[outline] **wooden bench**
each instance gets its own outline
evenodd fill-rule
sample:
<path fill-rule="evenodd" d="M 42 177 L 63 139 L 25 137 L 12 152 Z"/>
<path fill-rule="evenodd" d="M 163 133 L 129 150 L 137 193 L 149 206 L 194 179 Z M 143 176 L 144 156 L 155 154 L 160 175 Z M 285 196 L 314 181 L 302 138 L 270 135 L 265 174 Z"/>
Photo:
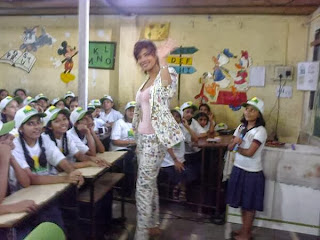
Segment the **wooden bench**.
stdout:
<path fill-rule="evenodd" d="M 122 173 L 115 173 L 107 172 L 94 181 L 89 180 L 91 179 L 86 179 L 88 184 L 82 189 L 80 189 L 77 199 L 79 204 L 81 205 L 85 204 L 89 207 L 87 216 L 83 217 L 80 217 L 80 221 L 90 224 L 90 229 L 91 233 L 90 235 L 92 239 L 97 239 L 96 232 L 96 205 L 107 193 L 111 191 L 116 184 L 123 179 L 125 175 Z M 122 196 L 121 201 L 121 217 L 124 218 L 124 199 Z M 81 207 L 80 210 L 81 212 Z"/>

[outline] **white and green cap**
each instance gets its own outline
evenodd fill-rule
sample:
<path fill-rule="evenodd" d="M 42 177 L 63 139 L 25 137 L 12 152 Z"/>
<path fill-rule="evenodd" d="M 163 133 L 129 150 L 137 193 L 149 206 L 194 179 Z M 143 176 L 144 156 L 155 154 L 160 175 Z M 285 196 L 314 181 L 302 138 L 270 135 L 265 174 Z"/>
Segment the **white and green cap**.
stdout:
<path fill-rule="evenodd" d="M 214 128 L 215 131 L 217 132 L 223 130 L 227 130 L 228 128 L 227 124 L 222 122 L 217 124 L 216 125 Z"/>
<path fill-rule="evenodd" d="M 14 100 L 18 102 L 19 103 L 23 102 L 22 101 L 20 97 L 14 97 L 9 96 L 5 97 L 5 98 L 1 100 L 0 105 L 0 112 L 2 112 L 10 102 Z"/>
<path fill-rule="evenodd" d="M 194 105 L 192 101 L 188 101 L 188 102 L 183 103 L 180 108 L 181 112 L 183 113 L 184 110 L 188 108 L 192 108 L 195 112 L 197 109 L 196 105 Z"/>
<path fill-rule="evenodd" d="M 90 102 L 87 106 L 87 111 L 93 112 L 95 109 L 96 108 L 95 105 L 94 105 L 91 103 Z"/>
<path fill-rule="evenodd" d="M 67 115 L 68 117 L 70 113 L 67 109 L 63 109 L 57 108 L 54 106 L 50 106 L 45 112 L 46 116 L 43 119 L 44 126 L 47 126 L 49 122 L 55 120 L 60 112 L 61 113 L 62 113 Z"/>
<path fill-rule="evenodd" d="M 95 99 L 91 100 L 89 104 L 94 105 L 96 107 L 101 107 L 101 103 L 99 99 Z"/>
<path fill-rule="evenodd" d="M 114 102 L 111 96 L 109 95 L 104 95 L 100 100 L 101 104 L 102 104 L 104 100 L 108 100 L 112 102 Z"/>
<path fill-rule="evenodd" d="M 136 106 L 136 102 L 135 101 L 131 101 L 127 103 L 125 107 L 125 110 L 129 109 L 127 108 L 135 107 Z"/>
<path fill-rule="evenodd" d="M 53 106 L 59 102 L 59 101 L 63 101 L 64 103 L 64 99 L 57 97 L 58 98 L 54 98 L 51 102 L 51 106 L 52 104 Z"/>
<path fill-rule="evenodd" d="M 41 93 L 36 96 L 35 97 L 36 102 L 37 101 L 41 99 L 45 99 L 47 102 L 49 100 L 48 97 L 47 97 L 42 93 Z"/>
<path fill-rule="evenodd" d="M 2 136 L 9 133 L 14 127 L 15 126 L 15 122 L 14 121 L 10 121 L 6 123 L 3 123 L 1 120 L 0 122 L 0 136 Z"/>
<path fill-rule="evenodd" d="M 25 99 L 28 99 L 26 101 L 26 105 L 27 105 L 33 102 L 37 102 L 38 101 L 34 98 L 30 96 L 29 96 Z"/>
<path fill-rule="evenodd" d="M 70 120 L 73 125 L 78 121 L 79 121 L 89 112 L 85 110 L 81 107 L 76 107 L 78 108 L 75 108 L 72 112 L 70 116 Z"/>
<path fill-rule="evenodd" d="M 14 118 L 15 124 L 15 126 L 18 130 L 21 126 L 21 125 L 28 121 L 31 117 L 35 116 L 39 116 L 41 118 L 45 117 L 47 115 L 44 113 L 38 112 L 37 110 L 28 105 L 27 105 L 22 108 L 18 110 Z"/>
<path fill-rule="evenodd" d="M 245 106 L 250 105 L 257 109 L 259 111 L 260 111 L 261 114 L 263 114 L 264 110 L 264 104 L 263 100 L 260 99 L 256 97 L 253 97 L 253 98 L 249 100 L 245 103 L 242 104 L 243 107 L 247 107 Z"/>
<path fill-rule="evenodd" d="M 67 97 L 75 97 L 75 94 L 71 91 L 67 91 L 67 92 L 64 97 L 65 100 Z"/>

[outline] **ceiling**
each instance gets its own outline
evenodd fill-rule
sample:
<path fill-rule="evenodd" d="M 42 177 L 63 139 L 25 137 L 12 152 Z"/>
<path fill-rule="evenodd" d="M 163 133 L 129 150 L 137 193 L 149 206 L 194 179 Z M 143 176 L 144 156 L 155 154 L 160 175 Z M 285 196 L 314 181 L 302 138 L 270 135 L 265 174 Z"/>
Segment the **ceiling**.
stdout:
<path fill-rule="evenodd" d="M 139 15 L 160 14 L 265 14 L 288 15 L 308 15 L 314 12 L 320 5 L 320 0 L 91 0 L 90 5 L 91 9 L 89 14 L 105 14 Z M 62 15 L 77 14 L 78 8 L 78 0 L 4 0 L 0 0 L 0 15 Z M 81 2 L 87 0 L 79 0 Z"/>

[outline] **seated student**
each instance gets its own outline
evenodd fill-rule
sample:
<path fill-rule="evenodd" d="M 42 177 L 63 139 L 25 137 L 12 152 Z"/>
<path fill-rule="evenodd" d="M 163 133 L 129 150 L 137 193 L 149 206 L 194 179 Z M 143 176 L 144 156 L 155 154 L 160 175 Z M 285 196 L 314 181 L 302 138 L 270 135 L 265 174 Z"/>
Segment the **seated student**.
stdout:
<path fill-rule="evenodd" d="M 38 94 L 36 97 L 35 95 L 35 100 L 36 100 L 38 105 L 42 108 L 43 112 L 47 109 L 49 105 L 48 102 L 49 99 L 42 93 Z"/>
<path fill-rule="evenodd" d="M 64 95 L 64 99 L 66 107 L 68 108 L 70 107 L 70 103 L 71 99 L 75 97 L 75 94 L 71 91 L 66 91 L 68 92 Z"/>
<path fill-rule="evenodd" d="M 101 103 L 99 99 L 95 99 L 91 100 L 88 106 L 89 109 L 89 105 L 95 107 L 92 113 L 92 116 L 94 120 L 95 129 L 94 129 L 96 133 L 102 134 L 106 132 L 107 130 L 106 124 L 103 120 L 98 117 L 100 117 L 101 107 Z"/>
<path fill-rule="evenodd" d="M 186 150 L 185 154 L 186 164 L 192 171 L 193 179 L 194 180 L 200 176 L 201 162 L 201 149 L 197 147 L 192 146 L 192 143 L 186 142 L 185 141 L 185 146 Z M 185 119 L 190 127 L 195 133 L 197 136 L 197 138 L 199 138 L 207 136 L 206 132 L 193 117 L 194 111 L 196 111 L 197 107 L 190 101 L 182 104 L 180 108 L 182 113 L 183 119 Z"/>
<path fill-rule="evenodd" d="M 14 97 L 18 97 L 20 98 L 22 102 L 22 106 L 21 107 L 27 104 L 27 100 L 26 99 L 27 97 L 26 90 L 21 88 L 19 88 L 15 90 L 14 93 Z"/>
<path fill-rule="evenodd" d="M 14 136 L 9 133 L 14 127 L 14 121 L 3 123 L 0 120 L 0 215 L 9 213 L 30 212 L 34 212 L 37 207 L 34 201 L 30 200 L 25 200 L 10 204 L 1 204 L 4 198 L 10 194 L 9 183 L 9 168 L 14 172 L 19 184 L 23 187 L 27 187 L 30 185 L 30 181 L 29 177 L 16 161 L 11 152 L 14 148 L 13 140 Z M 7 235 L 8 231 L 0 228 L 0 239 L 9 239 Z"/>
<path fill-rule="evenodd" d="M 161 165 L 161 172 L 168 176 L 170 182 L 174 184 L 173 193 L 173 200 L 186 201 L 186 185 L 192 181 L 190 170 L 188 167 L 184 166 L 185 158 L 184 159 L 185 151 L 185 143 L 181 142 L 173 147 L 174 148 L 168 150 Z M 191 129 L 186 120 L 181 118 L 180 108 L 176 108 L 172 110 L 171 109 L 171 113 L 179 125 L 185 137 L 185 141 L 189 142 L 197 140 L 197 136 Z"/>
<path fill-rule="evenodd" d="M 34 108 L 39 112 L 44 112 L 41 106 L 38 104 L 37 103 L 36 99 L 30 96 L 29 95 L 26 99 L 26 104 L 24 105 L 28 105 Z"/>
<path fill-rule="evenodd" d="M 83 178 L 78 170 L 74 171 L 74 167 L 70 164 L 58 148 L 47 135 L 41 134 L 43 125 L 40 119 L 46 115 L 39 112 L 28 105 L 18 110 L 15 116 L 15 123 L 16 127 L 19 131 L 19 137 L 14 138 L 14 143 L 15 147 L 12 153 L 14 157 L 30 178 L 32 184 L 37 185 L 57 183 L 64 183 L 83 184 Z M 34 222 L 28 221 L 27 226 L 35 226 L 41 221 L 51 221 L 63 228 L 64 226 L 60 210 L 57 203 L 53 203 L 46 207 L 44 214 L 41 218 L 37 217 Z M 51 165 L 66 172 L 66 176 L 51 175 Z M 19 226 L 20 235 L 21 239 L 28 234 L 29 231 L 24 231 L 26 226 Z M 9 177 L 14 179 L 14 175 Z"/>
<path fill-rule="evenodd" d="M 0 101 L 9 95 L 9 92 L 5 89 L 0 89 Z"/>
<path fill-rule="evenodd" d="M 135 149 L 136 143 L 134 137 L 134 133 L 132 128 L 132 124 L 134 109 L 136 105 L 136 101 L 131 101 L 126 104 L 124 118 L 116 121 L 113 126 L 111 133 L 111 151 L 129 151 L 123 160 L 115 162 L 115 165 L 121 169 L 126 174 L 125 181 L 125 192 L 127 196 L 130 196 L 134 188 L 135 178 L 134 180 L 135 172 L 135 158 L 136 160 Z"/>
<path fill-rule="evenodd" d="M 66 107 L 64 101 L 64 99 L 60 98 L 56 98 L 51 101 L 51 105 L 56 107 L 60 109 L 65 109 Z"/>
<path fill-rule="evenodd" d="M 10 96 L 5 97 L 7 98 L 2 99 L 0 103 L 1 121 L 4 122 L 12 121 L 13 120 L 16 113 L 19 108 L 19 104 L 21 101 L 22 100 L 18 97 L 13 98 Z"/>
<path fill-rule="evenodd" d="M 198 112 L 194 117 L 194 118 L 198 123 L 203 130 L 204 131 L 207 133 L 202 135 L 204 137 L 205 137 L 210 134 L 209 133 L 210 131 L 206 129 L 209 124 L 208 124 L 210 120 L 209 121 L 209 117 L 206 113 L 202 112 Z M 214 132 L 214 126 L 212 132 L 213 134 Z M 211 126 L 213 126 L 212 124 Z"/>
<path fill-rule="evenodd" d="M 96 156 L 96 147 L 95 140 L 92 134 L 94 131 L 88 128 L 88 115 L 90 115 L 90 113 L 82 108 L 78 107 L 72 111 L 70 117 L 70 122 L 71 122 L 73 126 L 68 132 L 71 136 L 77 147 L 80 151 L 81 152 L 90 156 Z"/>
<path fill-rule="evenodd" d="M 49 135 L 50 138 L 66 157 L 69 162 L 76 168 L 80 168 L 92 166 L 99 166 L 97 165 L 103 166 L 107 164 L 106 162 L 100 162 L 99 160 L 84 154 L 79 151 L 72 139 L 69 132 L 67 134 L 69 123 L 69 111 L 66 109 L 61 109 L 51 106 L 45 112 L 46 116 L 43 120 L 44 125 L 46 129 L 45 133 Z M 77 159 L 80 162 L 76 162 Z"/>
<path fill-rule="evenodd" d="M 123 115 L 118 111 L 114 109 L 113 110 L 114 102 L 111 96 L 107 95 L 104 95 L 100 100 L 102 106 L 102 110 L 100 114 L 100 118 L 105 122 L 106 122 L 107 126 L 108 127 L 112 128 L 113 123 L 117 120 L 123 118 Z"/>
<path fill-rule="evenodd" d="M 204 128 L 209 134 L 213 134 L 214 133 L 214 129 L 215 125 L 214 116 L 210 109 L 209 105 L 205 103 L 201 103 L 203 104 L 200 104 L 199 108 L 199 112 L 203 112 L 208 115 L 209 119 L 207 123 Z"/>
<path fill-rule="evenodd" d="M 78 105 L 78 97 L 74 97 L 70 100 L 69 107 L 70 112 L 71 112 L 78 107 L 79 103 Z"/>

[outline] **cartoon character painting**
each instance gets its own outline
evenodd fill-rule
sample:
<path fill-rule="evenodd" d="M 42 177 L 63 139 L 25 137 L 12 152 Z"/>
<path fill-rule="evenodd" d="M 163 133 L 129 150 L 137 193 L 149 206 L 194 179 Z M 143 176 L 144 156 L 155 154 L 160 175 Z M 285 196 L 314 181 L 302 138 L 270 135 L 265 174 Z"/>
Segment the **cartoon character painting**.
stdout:
<path fill-rule="evenodd" d="M 63 82 L 67 83 L 75 79 L 75 75 L 71 74 L 71 71 L 73 67 L 73 58 L 76 54 L 77 56 L 78 51 L 76 51 L 76 47 L 73 47 L 73 48 L 69 45 L 68 45 L 67 41 L 63 41 L 57 52 L 59 55 L 63 55 L 65 58 L 60 62 L 63 63 L 64 63 L 64 68 L 65 68 L 64 72 L 60 74 L 60 77 Z"/>
<path fill-rule="evenodd" d="M 41 27 L 41 33 L 38 37 L 37 34 L 37 30 L 39 27 L 40 26 L 36 26 L 32 28 L 26 28 L 25 26 L 25 29 L 23 33 L 23 43 L 20 47 L 20 50 L 30 52 L 36 52 L 38 49 L 39 48 L 45 45 L 52 45 L 56 40 L 46 32 L 44 27 Z"/>

